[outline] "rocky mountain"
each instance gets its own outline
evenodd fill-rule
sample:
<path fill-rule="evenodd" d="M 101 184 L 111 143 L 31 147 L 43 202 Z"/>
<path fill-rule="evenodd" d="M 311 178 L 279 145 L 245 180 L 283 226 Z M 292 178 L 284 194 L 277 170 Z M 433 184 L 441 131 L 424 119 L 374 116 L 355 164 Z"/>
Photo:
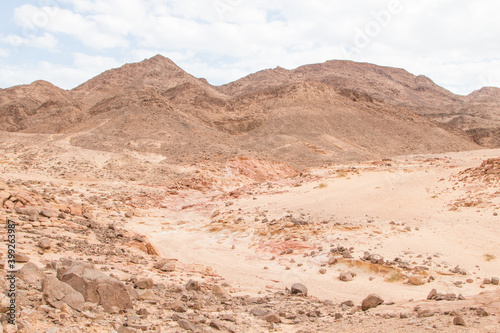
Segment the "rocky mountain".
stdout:
<path fill-rule="evenodd" d="M 467 96 L 458 96 L 440 87 L 424 76 L 414 76 L 405 70 L 347 61 L 329 61 L 322 64 L 306 65 L 293 70 L 279 68 L 264 70 L 223 86 L 216 87 L 185 72 L 169 59 L 158 55 L 153 58 L 107 71 L 68 92 L 43 81 L 0 90 L 0 130 L 12 132 L 70 135 L 71 145 L 110 152 L 125 151 L 149 152 L 167 157 L 171 163 L 188 164 L 209 160 L 225 161 L 236 156 L 243 156 L 282 161 L 298 169 L 328 163 L 386 157 L 403 154 L 451 151 L 500 146 L 500 88 L 484 88 Z"/>

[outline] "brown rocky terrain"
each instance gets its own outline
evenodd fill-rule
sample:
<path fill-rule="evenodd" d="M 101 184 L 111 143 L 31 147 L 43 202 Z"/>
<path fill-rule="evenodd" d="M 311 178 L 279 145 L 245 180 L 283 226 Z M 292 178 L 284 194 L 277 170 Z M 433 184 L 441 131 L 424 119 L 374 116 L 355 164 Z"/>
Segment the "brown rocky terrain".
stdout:
<path fill-rule="evenodd" d="M 218 186 L 227 190 L 175 189 L 129 182 L 81 179 L 68 180 L 47 175 L 14 171 L 20 164 L 3 160 L 0 186 L 0 218 L 16 221 L 17 265 L 17 327 L 6 324 L 7 297 L 1 293 L 2 329 L 7 332 L 217 332 L 267 332 L 398 331 L 411 332 L 438 331 L 497 332 L 500 312 L 499 293 L 498 211 L 500 207 L 498 192 L 498 150 L 427 156 L 403 156 L 396 159 L 310 169 L 299 175 L 281 166 L 246 160 L 234 160 L 227 164 L 235 176 Z M 482 198 L 478 205 L 461 205 L 464 198 Z M 2 228 L 1 233 L 6 248 L 7 230 Z M 2 269 L 2 289 L 8 289 Z"/>
<path fill-rule="evenodd" d="M 8 325 L 8 230 L 1 227 L 0 276 L 0 332 L 271 332 L 498 332 L 500 309 L 499 265 L 500 153 L 498 141 L 500 90 L 487 87 L 464 97 L 452 94 L 421 75 L 417 77 L 403 70 L 342 61 L 303 66 L 294 70 L 275 69 L 262 71 L 218 88 L 190 75 L 162 56 L 156 57 L 108 71 L 67 92 L 43 81 L 0 90 L 0 220 L 16 222 L 16 326 Z"/>
<path fill-rule="evenodd" d="M 294 70 L 276 69 L 262 71 L 223 86 L 215 87 L 186 73 L 167 58 L 156 56 L 141 62 L 110 70 L 69 91 L 62 90 L 46 82 L 38 81 L 30 85 L 9 88 L 0 92 L 0 129 L 14 133 L 65 134 L 73 146 L 108 152 L 152 153 L 162 156 L 172 164 L 179 165 L 211 161 L 224 162 L 237 156 L 286 162 L 297 169 L 337 162 L 356 161 L 413 153 L 456 151 L 498 146 L 498 113 L 499 93 L 496 88 L 486 88 L 466 96 L 457 96 L 436 85 L 425 76 L 415 76 L 403 70 L 347 61 L 330 61 L 323 64 L 307 65 Z"/>

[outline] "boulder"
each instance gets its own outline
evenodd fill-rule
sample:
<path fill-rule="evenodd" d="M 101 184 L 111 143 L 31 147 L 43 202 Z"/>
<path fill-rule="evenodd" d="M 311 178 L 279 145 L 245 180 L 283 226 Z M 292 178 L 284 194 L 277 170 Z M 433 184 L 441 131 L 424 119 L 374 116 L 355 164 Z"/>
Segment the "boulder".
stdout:
<path fill-rule="evenodd" d="M 464 319 L 460 316 L 456 316 L 453 320 L 453 324 L 459 326 L 466 326 Z"/>
<path fill-rule="evenodd" d="M 200 291 L 200 286 L 199 282 L 193 280 L 189 280 L 186 285 L 186 289 L 189 291 Z"/>
<path fill-rule="evenodd" d="M 0 205 L 3 205 L 5 201 L 6 202 L 11 196 L 11 194 L 9 192 L 5 191 L 0 191 Z"/>
<path fill-rule="evenodd" d="M 133 308 L 132 301 L 125 285 L 116 279 L 96 270 L 82 264 L 75 264 L 61 274 L 61 281 L 66 282 L 85 297 L 85 301 L 100 304 L 106 312 L 110 312 L 112 307 L 116 306 L 121 310 L 129 309 Z"/>
<path fill-rule="evenodd" d="M 408 278 L 408 282 L 412 285 L 417 285 L 415 286 L 422 285 L 425 283 L 424 276 L 420 275 L 410 275 Z"/>
<path fill-rule="evenodd" d="M 281 321 L 281 320 L 278 314 L 274 313 L 270 313 L 272 314 L 268 314 L 265 318 L 266 321 L 270 323 L 280 323 Z"/>
<path fill-rule="evenodd" d="M 14 257 L 15 262 L 21 263 L 25 263 L 29 262 L 30 259 L 29 258 L 27 255 L 20 253 L 15 252 Z"/>
<path fill-rule="evenodd" d="M 54 277 L 47 277 L 42 281 L 42 285 L 43 299 L 49 304 L 55 308 L 61 309 L 64 303 L 65 304 L 78 311 L 83 311 L 85 302 L 83 295 L 74 289 L 69 285 L 61 281 Z"/>
<path fill-rule="evenodd" d="M 40 214 L 41 216 L 49 218 L 56 217 L 59 215 L 59 211 L 58 211 L 54 209 L 44 209 L 40 211 Z"/>
<path fill-rule="evenodd" d="M 47 250 L 51 248 L 51 240 L 48 238 L 43 238 L 39 240 L 38 245 L 38 246 L 44 250 Z"/>
<path fill-rule="evenodd" d="M 352 273 L 350 272 L 342 272 L 339 276 L 339 280 L 346 282 L 348 282 L 353 281 L 354 277 Z"/>
<path fill-rule="evenodd" d="M 138 280 L 135 284 L 135 287 L 141 289 L 151 289 L 154 285 L 153 280 L 150 278 L 146 278 L 148 279 L 142 279 Z"/>
<path fill-rule="evenodd" d="M 291 290 L 291 294 L 293 295 L 297 294 L 298 295 L 302 295 L 307 296 L 307 293 L 308 291 L 306 286 L 300 283 L 296 283 L 292 285 Z"/>
<path fill-rule="evenodd" d="M 17 277 L 27 283 L 27 284 L 35 286 L 35 289 L 42 290 L 42 282 L 47 276 L 36 264 L 32 263 L 26 263 L 16 274 Z"/>
<path fill-rule="evenodd" d="M 0 313 L 5 313 L 9 311 L 10 302 L 10 298 L 5 295 L 4 293 L 0 293 Z"/>
<path fill-rule="evenodd" d="M 362 311 L 366 311 L 369 309 L 374 308 L 382 304 L 383 304 L 384 300 L 379 296 L 375 294 L 371 294 L 365 298 L 362 302 Z"/>

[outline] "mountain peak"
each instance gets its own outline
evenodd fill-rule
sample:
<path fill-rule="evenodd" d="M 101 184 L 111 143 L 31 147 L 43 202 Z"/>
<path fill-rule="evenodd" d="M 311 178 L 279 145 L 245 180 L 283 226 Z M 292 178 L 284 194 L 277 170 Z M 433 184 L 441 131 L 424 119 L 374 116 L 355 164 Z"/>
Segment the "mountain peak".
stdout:
<path fill-rule="evenodd" d="M 158 54 L 151 58 L 135 63 L 129 63 L 117 68 L 106 71 L 74 89 L 77 90 L 87 90 L 85 91 L 100 89 L 108 90 L 112 87 L 119 87 L 123 89 L 137 89 L 140 87 L 149 88 L 153 88 L 161 90 L 166 90 L 186 81 L 197 80 L 183 70 L 168 58 Z"/>
<path fill-rule="evenodd" d="M 175 62 L 168 58 L 162 55 L 158 54 L 148 59 L 146 59 L 139 63 L 139 64 L 152 65 L 162 65 L 168 67 L 174 67 L 180 69 L 180 67 L 175 64 Z"/>

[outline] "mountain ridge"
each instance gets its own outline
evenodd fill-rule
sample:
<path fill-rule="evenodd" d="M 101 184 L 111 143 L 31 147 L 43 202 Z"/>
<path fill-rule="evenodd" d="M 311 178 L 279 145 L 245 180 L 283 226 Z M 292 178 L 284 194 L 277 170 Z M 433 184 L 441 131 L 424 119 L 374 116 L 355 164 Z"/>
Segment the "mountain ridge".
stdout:
<path fill-rule="evenodd" d="M 16 86 L 0 91 L 0 130 L 25 133 L 72 134 L 71 144 L 91 149 L 114 151 L 128 150 L 150 152 L 171 158 L 176 163 L 197 163 L 206 159 L 223 161 L 241 155 L 283 161 L 299 169 L 322 164 L 414 153 L 441 152 L 499 146 L 500 111 L 500 89 L 484 88 L 467 96 L 455 95 L 424 76 L 416 76 L 402 69 L 345 61 L 332 60 L 321 64 L 306 65 L 290 70 L 279 68 L 263 70 L 222 86 L 215 86 L 184 71 L 170 59 L 159 56 L 109 70 L 70 90 L 63 90 L 43 81 L 36 81 L 30 85 Z"/>

